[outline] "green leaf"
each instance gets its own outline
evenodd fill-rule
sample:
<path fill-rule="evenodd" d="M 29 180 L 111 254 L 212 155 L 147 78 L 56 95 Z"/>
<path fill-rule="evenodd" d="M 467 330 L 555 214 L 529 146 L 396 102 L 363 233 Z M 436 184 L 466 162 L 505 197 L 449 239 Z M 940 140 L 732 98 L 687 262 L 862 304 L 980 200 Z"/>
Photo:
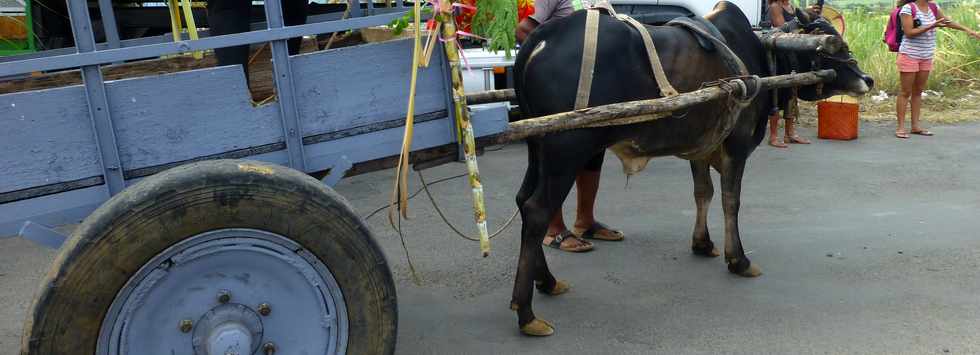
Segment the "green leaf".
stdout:
<path fill-rule="evenodd" d="M 488 39 L 486 46 L 488 50 L 495 53 L 500 51 L 504 51 L 507 58 L 511 57 L 512 51 L 516 45 L 515 33 L 517 24 L 517 0 L 481 0 L 478 4 L 477 12 L 473 20 L 472 26 L 474 33 Z"/>

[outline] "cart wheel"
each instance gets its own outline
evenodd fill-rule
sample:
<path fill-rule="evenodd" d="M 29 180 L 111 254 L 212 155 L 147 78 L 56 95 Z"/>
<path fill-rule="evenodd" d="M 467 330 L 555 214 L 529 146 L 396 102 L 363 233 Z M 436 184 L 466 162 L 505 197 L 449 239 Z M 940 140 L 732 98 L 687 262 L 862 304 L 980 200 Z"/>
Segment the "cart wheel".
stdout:
<path fill-rule="evenodd" d="M 250 161 L 224 160 L 189 164 L 154 175 L 118 194 L 89 216 L 66 243 L 45 279 L 25 328 L 22 349 L 23 354 L 280 354 L 393 354 L 397 332 L 397 310 L 394 284 L 385 259 L 369 231 L 341 196 L 312 178 L 288 168 Z"/>

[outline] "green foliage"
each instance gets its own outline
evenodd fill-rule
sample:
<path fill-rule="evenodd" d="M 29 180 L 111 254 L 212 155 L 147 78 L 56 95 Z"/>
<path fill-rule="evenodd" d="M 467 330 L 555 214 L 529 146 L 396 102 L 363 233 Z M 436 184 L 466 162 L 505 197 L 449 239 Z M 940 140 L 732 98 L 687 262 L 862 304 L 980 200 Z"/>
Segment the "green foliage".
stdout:
<path fill-rule="evenodd" d="M 392 28 L 395 36 L 400 35 L 410 24 L 414 23 L 414 11 L 407 11 L 406 14 L 401 17 L 395 19 L 390 22 L 388 26 Z M 421 12 L 423 18 L 422 22 L 424 26 L 424 19 L 432 14 L 432 7 L 422 7 Z"/>
<path fill-rule="evenodd" d="M 517 10 L 518 6 L 516 0 L 481 0 L 477 2 L 478 9 L 473 21 L 472 27 L 475 34 L 482 36 L 488 39 L 487 48 L 493 52 L 504 51 L 507 58 L 511 58 L 511 53 L 516 45 L 515 33 L 517 24 Z"/>
<path fill-rule="evenodd" d="M 882 41 L 884 29 L 890 13 L 890 8 L 875 8 L 857 7 L 844 11 L 847 28 L 845 37 L 861 68 L 876 80 L 876 89 L 894 93 L 899 89 L 899 78 L 896 64 L 897 54 L 889 51 Z M 941 91 L 953 87 L 980 87 L 980 41 L 963 32 L 951 29 L 938 29 L 935 68 L 931 74 L 928 88 Z M 959 0 L 955 6 L 944 6 L 944 14 L 965 27 L 980 30 L 980 0 Z"/>
<path fill-rule="evenodd" d="M 494 53 L 504 51 L 507 58 L 511 57 L 512 51 L 516 46 L 515 34 L 517 22 L 517 0 L 481 0 L 478 4 L 477 12 L 473 19 L 472 27 L 473 33 L 487 39 L 486 47 Z M 414 20 L 414 15 L 411 10 L 404 15 L 391 21 L 389 25 L 396 36 L 401 34 Z M 433 11 L 431 7 L 423 7 L 422 12 L 423 17 L 428 17 L 432 15 Z"/>

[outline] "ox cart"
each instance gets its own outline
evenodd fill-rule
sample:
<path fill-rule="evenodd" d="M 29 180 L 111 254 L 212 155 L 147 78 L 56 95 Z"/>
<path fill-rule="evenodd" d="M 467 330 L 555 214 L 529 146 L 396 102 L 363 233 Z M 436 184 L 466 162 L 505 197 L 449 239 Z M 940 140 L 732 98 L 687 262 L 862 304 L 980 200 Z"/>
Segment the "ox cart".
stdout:
<path fill-rule="evenodd" d="M 283 28 L 278 1 L 266 2 L 268 28 L 246 33 L 183 41 L 144 41 L 113 48 L 95 45 L 88 8 L 80 1 L 68 1 L 77 51 L 0 62 L 0 78 L 33 72 L 80 68 L 83 85 L 0 94 L 0 236 L 20 236 L 61 251 L 42 283 L 26 323 L 21 352 L 28 354 L 96 353 L 100 354 L 176 353 L 187 354 L 377 354 L 393 352 L 398 327 L 395 286 L 386 261 L 369 230 L 344 199 L 329 188 L 343 177 L 393 167 L 401 150 L 410 61 L 411 41 L 398 40 L 289 56 L 284 42 L 289 38 L 388 24 L 403 12 L 376 13 L 369 8 L 351 18 Z M 478 145 L 515 141 L 534 135 L 597 124 L 618 124 L 638 116 L 651 117 L 730 95 L 746 95 L 746 77 L 674 97 L 598 107 L 513 123 L 508 123 L 508 91 L 475 94 L 466 98 L 473 103 L 497 102 L 461 111 L 451 76 L 460 68 L 445 55 L 436 55 L 430 67 L 419 72 L 412 160 L 417 168 L 458 160 L 461 146 L 456 121 L 470 116 Z M 219 67 L 116 80 L 103 80 L 101 65 L 230 46 L 271 42 L 277 101 L 256 105 L 250 101 L 245 77 L 239 67 Z M 766 88 L 810 84 L 833 78 L 833 70 L 758 79 Z M 81 222 L 69 238 L 54 227 Z"/>

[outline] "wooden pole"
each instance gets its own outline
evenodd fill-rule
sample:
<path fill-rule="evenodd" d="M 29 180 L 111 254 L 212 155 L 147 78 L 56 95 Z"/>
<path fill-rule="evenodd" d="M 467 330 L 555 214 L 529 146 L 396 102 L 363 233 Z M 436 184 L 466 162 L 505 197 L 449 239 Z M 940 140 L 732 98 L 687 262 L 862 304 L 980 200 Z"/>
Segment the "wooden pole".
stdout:
<path fill-rule="evenodd" d="M 458 130 L 458 140 L 463 146 L 465 160 L 469 175 L 469 180 L 472 190 L 474 215 L 478 230 L 482 255 L 488 257 L 490 250 L 489 235 L 486 222 L 486 216 L 484 200 L 484 194 L 476 159 L 476 148 L 475 137 L 468 110 L 461 74 L 460 57 L 455 41 L 446 41 L 443 46 L 450 66 L 453 91 L 454 112 Z M 453 19 L 449 1 L 444 1 L 440 3 L 446 7 L 441 13 L 442 31 L 443 38 L 455 38 L 457 30 Z"/>
<path fill-rule="evenodd" d="M 517 99 L 514 89 L 505 89 L 503 90 L 493 90 L 473 93 L 466 95 L 466 105 L 474 105 L 498 102 L 512 101 Z"/>
<path fill-rule="evenodd" d="M 813 52 L 818 51 L 827 54 L 835 54 L 843 48 L 843 41 L 839 36 L 827 35 L 819 35 L 788 33 L 777 31 L 769 32 L 755 32 L 766 48 L 781 51 L 792 51 Z"/>
<path fill-rule="evenodd" d="M 497 137 L 497 142 L 509 142 L 522 140 L 528 137 L 572 129 L 637 123 L 655 120 L 667 116 L 672 112 L 719 99 L 729 95 L 729 91 L 719 86 L 715 86 L 670 97 L 626 102 L 599 106 L 544 116 L 510 123 L 508 129 Z M 837 76 L 834 70 L 822 70 L 820 71 L 776 76 L 759 79 L 763 89 L 772 89 L 808 85 L 832 80 Z M 742 95 L 741 85 L 730 85 L 732 95 Z M 729 80 L 729 83 L 734 83 L 740 79 Z"/>

